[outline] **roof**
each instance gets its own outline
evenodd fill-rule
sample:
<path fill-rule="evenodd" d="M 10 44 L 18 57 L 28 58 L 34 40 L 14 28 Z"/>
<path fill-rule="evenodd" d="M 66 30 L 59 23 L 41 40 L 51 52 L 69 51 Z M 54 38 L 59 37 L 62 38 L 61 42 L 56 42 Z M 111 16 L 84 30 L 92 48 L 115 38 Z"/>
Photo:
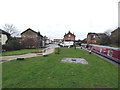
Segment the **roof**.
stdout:
<path fill-rule="evenodd" d="M 90 32 L 89 34 L 88 32 L 88 35 L 92 34 L 100 36 L 101 35 L 106 35 L 103 33 L 94 33 Z"/>
<path fill-rule="evenodd" d="M 30 28 L 28 28 L 28 29 L 22 32 L 21 35 L 29 30 L 30 30 L 35 33 L 37 34 L 38 33 Z"/>
<path fill-rule="evenodd" d="M 89 32 L 88 35 L 91 34 L 97 34 L 95 33 Z"/>
<path fill-rule="evenodd" d="M 81 41 L 86 41 L 88 39 L 86 38 L 85 38 Z"/>
<path fill-rule="evenodd" d="M 2 34 L 11 35 L 9 33 L 1 29 L 0 28 L 0 32 L 2 32 Z"/>
<path fill-rule="evenodd" d="M 120 27 L 118 27 L 118 28 L 111 32 L 112 33 L 113 33 L 118 30 L 119 30 L 120 33 Z"/>
<path fill-rule="evenodd" d="M 21 33 L 21 35 L 30 30 L 35 33 L 39 36 L 44 37 L 39 33 L 41 32 L 37 32 L 33 30 L 30 28 L 28 28 L 28 29 Z"/>
<path fill-rule="evenodd" d="M 64 36 L 70 34 L 74 35 L 75 36 L 73 32 L 73 34 L 69 31 L 66 35 L 66 32 Z"/>
<path fill-rule="evenodd" d="M 97 46 L 110 49 L 119 50 L 120 50 L 120 48 L 119 47 L 115 47 L 107 46 L 99 45 L 91 44 L 89 45 Z"/>

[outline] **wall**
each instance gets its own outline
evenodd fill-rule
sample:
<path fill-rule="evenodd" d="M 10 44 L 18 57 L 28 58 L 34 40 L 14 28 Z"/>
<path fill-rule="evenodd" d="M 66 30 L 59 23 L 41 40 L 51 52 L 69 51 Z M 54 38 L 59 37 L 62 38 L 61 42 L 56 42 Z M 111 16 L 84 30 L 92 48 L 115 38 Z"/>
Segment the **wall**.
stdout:
<path fill-rule="evenodd" d="M 2 35 L 1 43 L 2 45 L 6 44 L 7 39 L 8 41 L 7 35 L 3 34 Z"/>
<path fill-rule="evenodd" d="M 95 37 L 97 36 L 95 34 L 89 34 L 87 35 L 87 44 L 90 44 L 90 43 L 96 43 Z M 94 36 L 95 36 L 95 37 Z"/>
<path fill-rule="evenodd" d="M 75 40 L 75 36 L 73 34 L 67 34 L 66 36 L 65 34 L 64 41 L 68 40 L 69 36 L 70 35 L 70 40 L 73 41 Z"/>
<path fill-rule="evenodd" d="M 30 30 L 26 31 L 26 32 L 22 34 L 22 40 L 24 44 L 26 47 L 27 48 L 36 48 L 38 44 L 38 39 L 40 41 L 38 38 L 38 37 L 37 33 L 35 33 Z M 39 43 L 40 43 L 40 42 L 39 41 Z"/>

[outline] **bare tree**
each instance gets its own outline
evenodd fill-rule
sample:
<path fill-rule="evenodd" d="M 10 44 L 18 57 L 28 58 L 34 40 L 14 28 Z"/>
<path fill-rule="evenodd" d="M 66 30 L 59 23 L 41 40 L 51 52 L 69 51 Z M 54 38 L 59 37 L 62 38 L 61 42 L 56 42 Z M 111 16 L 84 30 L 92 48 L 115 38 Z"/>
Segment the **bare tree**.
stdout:
<path fill-rule="evenodd" d="M 16 27 L 12 24 L 5 24 L 5 26 L 3 28 L 5 31 L 11 34 L 11 36 L 18 36 L 19 34 L 19 32 Z"/>

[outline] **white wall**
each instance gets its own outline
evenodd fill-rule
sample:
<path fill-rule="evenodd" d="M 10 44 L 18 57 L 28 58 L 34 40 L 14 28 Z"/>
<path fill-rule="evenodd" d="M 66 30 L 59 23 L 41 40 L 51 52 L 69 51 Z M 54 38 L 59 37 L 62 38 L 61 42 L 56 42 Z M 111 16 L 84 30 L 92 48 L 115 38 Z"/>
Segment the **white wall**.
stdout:
<path fill-rule="evenodd" d="M 51 42 L 47 39 L 46 42 L 48 44 Z"/>
<path fill-rule="evenodd" d="M 2 36 L 1 43 L 3 45 L 4 45 L 8 39 L 7 36 L 8 35 L 2 34 L 1 38 Z"/>
<path fill-rule="evenodd" d="M 119 0 L 118 7 L 118 27 L 120 27 L 120 2 Z"/>

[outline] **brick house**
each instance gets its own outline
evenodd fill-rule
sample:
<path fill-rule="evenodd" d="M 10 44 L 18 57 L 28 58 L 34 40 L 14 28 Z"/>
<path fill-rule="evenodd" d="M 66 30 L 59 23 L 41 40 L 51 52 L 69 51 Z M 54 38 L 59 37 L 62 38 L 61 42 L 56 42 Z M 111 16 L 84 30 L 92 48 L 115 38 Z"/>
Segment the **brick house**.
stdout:
<path fill-rule="evenodd" d="M 118 27 L 118 28 L 111 32 L 111 36 L 110 36 L 112 43 L 120 45 L 120 41 L 119 37 L 120 33 L 120 27 Z"/>
<path fill-rule="evenodd" d="M 102 33 L 88 33 L 87 36 L 87 44 L 91 44 L 89 43 L 93 44 L 96 43 L 96 40 L 99 39 L 104 35 L 106 34 Z"/>
<path fill-rule="evenodd" d="M 86 38 L 82 40 L 82 43 L 87 43 L 87 38 Z"/>
<path fill-rule="evenodd" d="M 75 41 L 75 37 L 76 37 L 74 34 L 73 32 L 73 34 L 69 31 L 66 35 L 66 32 L 64 36 L 64 41 Z"/>
<path fill-rule="evenodd" d="M 43 37 L 44 39 L 43 43 L 44 41 L 44 46 L 47 45 L 49 45 L 50 41 L 50 39 L 46 36 Z"/>
<path fill-rule="evenodd" d="M 54 39 L 54 43 L 59 43 L 63 41 L 63 39 Z"/>
<path fill-rule="evenodd" d="M 37 32 L 29 28 L 28 29 L 21 33 L 21 39 L 22 37 L 21 42 L 23 42 L 23 43 L 26 49 L 27 48 L 38 48 L 43 46 L 43 36 L 39 33 L 41 32 Z"/>

